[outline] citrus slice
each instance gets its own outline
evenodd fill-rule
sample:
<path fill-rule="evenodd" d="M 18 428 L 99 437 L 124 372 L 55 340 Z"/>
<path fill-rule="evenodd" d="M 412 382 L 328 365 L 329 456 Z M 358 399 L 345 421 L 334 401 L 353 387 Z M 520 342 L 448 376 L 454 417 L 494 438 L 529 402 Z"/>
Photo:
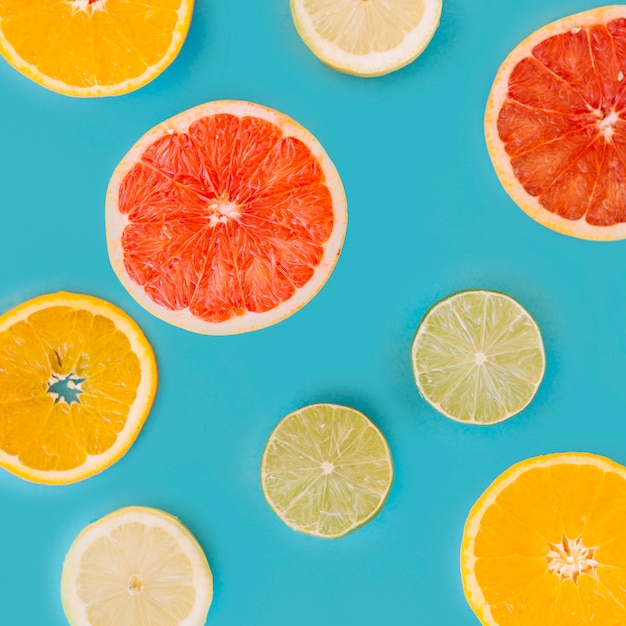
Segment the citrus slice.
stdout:
<path fill-rule="evenodd" d="M 188 30 L 193 8 L 193 0 L 0 0 L 0 53 L 16 69 L 37 83 L 53 91 L 76 97 L 111 96 L 127 93 L 139 88 L 154 79 L 170 65 L 180 51 Z"/>
<path fill-rule="evenodd" d="M 22 478 L 41 483 L 58 484 L 75 482 L 89 477 L 109 467 L 126 453 L 138 435 L 152 405 L 157 385 L 157 369 L 152 349 L 139 327 L 122 311 L 110 303 L 91 296 L 61 292 L 37 297 L 22 304 L 0 316 L 0 466 Z"/>
<path fill-rule="evenodd" d="M 291 12 L 297 30 L 304 42 L 319 59 L 336 70 L 359 76 L 370 77 L 383 75 L 399 69 L 414 61 L 428 45 L 438 27 L 442 8 L 442 0 L 326 0 L 291 0 Z"/>
<path fill-rule="evenodd" d="M 128 507 L 113 512 L 85 528 L 74 541 L 65 558 L 61 583 L 61 597 L 66 616 L 71 626 L 204 626 L 213 595 L 212 573 L 203 550 L 189 530 L 176 518 L 160 510 L 143 507 Z"/>
<path fill-rule="evenodd" d="M 339 538 L 368 522 L 383 508 L 393 480 L 393 468 L 390 450 L 384 437 L 378 429 L 366 416 L 352 408 L 330 404 L 318 404 L 305 407 L 288 415 L 279 422 L 269 438 L 262 457 L 261 474 L 263 493 L 270 506 L 282 521 L 295 531 L 322 538 Z"/>
<path fill-rule="evenodd" d="M 322 147 L 310 133 L 285 115 L 259 105 L 234 101 L 219 101 L 198 106 L 160 124 L 138 141 L 115 170 L 108 190 L 106 211 L 108 250 L 114 270 L 130 294 L 151 313 L 168 322 L 196 332 L 211 334 L 241 333 L 274 324 L 299 309 L 314 296 L 331 274 L 343 243 L 347 219 L 346 202 L 340 178 Z"/>
<path fill-rule="evenodd" d="M 586 239 L 609 240 L 626 237 L 626 135 L 626 5 L 618 5 L 594 9 L 561 19 L 538 30 L 515 48 L 499 69 L 488 100 L 485 118 L 486 143 L 497 174 L 506 191 L 525 212 L 540 223 L 563 234 Z"/>
<path fill-rule="evenodd" d="M 444 299 L 431 308 L 419 325 L 412 347 L 412 363 L 417 386 L 424 399 L 443 415 L 461 422 L 484 425 L 498 423 L 522 411 L 533 399 L 544 375 L 545 357 L 542 339 L 538 326 L 525 309 L 511 297 L 498 292 L 478 290 L 461 292 Z"/>
<path fill-rule="evenodd" d="M 481 622 L 487 626 L 581 626 L 591 624 L 614 626 L 626 623 L 626 609 L 623 600 L 626 579 L 626 468 L 606 458 L 586 453 L 560 453 L 526 460 L 513 466 L 494 481 L 472 508 L 465 526 L 461 552 L 461 571 L 466 598 Z"/>

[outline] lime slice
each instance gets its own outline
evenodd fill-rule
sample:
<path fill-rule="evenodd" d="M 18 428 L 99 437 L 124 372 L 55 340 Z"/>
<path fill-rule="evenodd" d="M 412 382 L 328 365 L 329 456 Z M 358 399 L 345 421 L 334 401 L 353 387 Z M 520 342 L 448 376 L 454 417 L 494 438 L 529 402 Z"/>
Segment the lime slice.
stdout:
<path fill-rule="evenodd" d="M 322 538 L 337 538 L 343 536 L 372 519 L 383 507 L 393 481 L 393 466 L 389 448 L 382 434 L 366 416 L 351 408 L 329 404 L 318 404 L 305 407 L 286 416 L 275 428 L 268 441 L 262 458 L 261 477 L 264 496 L 271 507 L 284 523 L 296 531 Z"/>
<path fill-rule="evenodd" d="M 63 567 L 61 593 L 64 610 L 71 626 L 151 625 L 168 626 L 204 626 L 213 594 L 212 575 L 204 552 L 190 532 L 174 517 L 159 510 L 142 507 L 128 507 L 111 513 L 85 528 L 76 538 L 67 554 Z"/>
<path fill-rule="evenodd" d="M 537 324 L 523 307 L 508 295 L 492 291 L 478 290 L 457 293 L 439 302 L 426 314 L 417 331 L 412 347 L 412 360 L 415 378 L 420 393 L 434 408 L 447 417 L 461 422 L 484 425 L 497 423 L 509 418 L 523 410 L 535 395 L 545 372 L 545 355 L 541 335 Z"/>
<path fill-rule="evenodd" d="M 386 74 L 396 70 L 415 60 L 426 47 L 437 29 L 442 9 L 442 0 L 291 0 L 291 11 L 296 28 L 304 42 L 319 59 L 334 69 L 354 75 L 370 77 Z"/>

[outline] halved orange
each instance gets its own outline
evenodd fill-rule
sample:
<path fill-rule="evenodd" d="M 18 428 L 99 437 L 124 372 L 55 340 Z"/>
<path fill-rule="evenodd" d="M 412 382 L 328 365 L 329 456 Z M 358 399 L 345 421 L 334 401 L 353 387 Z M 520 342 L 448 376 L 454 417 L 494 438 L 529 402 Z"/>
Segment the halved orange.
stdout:
<path fill-rule="evenodd" d="M 624 592 L 626 588 L 626 468 L 606 458 L 586 453 L 560 453 L 528 459 L 511 467 L 495 480 L 473 507 L 466 522 L 461 552 L 461 570 L 466 598 L 483 625 L 490 626 L 581 626 L 585 625 L 620 626 L 626 623 Z"/>
<path fill-rule="evenodd" d="M 65 95 L 84 97 L 120 95 L 135 90 L 154 79 L 170 65 L 182 47 L 190 24 L 194 0 L 0 0 L 0 52 L 13 67 L 42 86 Z"/>
<path fill-rule="evenodd" d="M 239 333 L 271 325 L 294 313 L 315 295 L 331 274 L 340 252 L 347 224 L 346 200 L 339 175 L 321 145 L 307 130 L 280 112 L 255 104 L 236 101 L 219 101 L 197 106 L 158 125 L 136 143 L 114 172 L 107 192 L 106 214 L 108 251 L 114 270 L 131 295 L 150 312 L 169 323 L 200 333 L 215 334 Z"/>
<path fill-rule="evenodd" d="M 563 234 L 587 239 L 612 240 L 626 237 L 626 62 L 626 5 L 615 5 L 591 10 L 561 19 L 540 29 L 517 46 L 500 67 L 491 90 L 485 114 L 485 129 L 487 146 L 500 181 L 513 200 L 529 215 L 542 224 Z"/>
<path fill-rule="evenodd" d="M 110 303 L 91 296 L 61 292 L 35 297 L 0 316 L 0 466 L 22 478 L 39 483 L 60 484 L 80 481 L 106 469 L 126 453 L 138 435 L 152 405 L 157 386 L 157 368 L 152 348 L 139 327 L 128 315 Z"/>

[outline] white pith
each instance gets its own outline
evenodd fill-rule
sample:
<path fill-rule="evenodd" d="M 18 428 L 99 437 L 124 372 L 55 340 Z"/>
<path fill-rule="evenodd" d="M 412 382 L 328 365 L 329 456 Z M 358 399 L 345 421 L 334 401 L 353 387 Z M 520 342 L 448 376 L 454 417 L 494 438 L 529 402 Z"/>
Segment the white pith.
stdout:
<path fill-rule="evenodd" d="M 291 11 L 295 26 L 304 42 L 319 59 L 334 69 L 344 72 L 367 77 L 379 76 L 401 68 L 416 59 L 427 46 L 437 29 L 442 9 L 442 0 L 423 0 L 424 13 L 418 25 L 408 33 L 400 45 L 387 51 L 374 52 L 367 54 L 353 54 L 339 47 L 335 42 L 326 40 L 317 32 L 313 21 L 305 6 L 304 0 L 291 0 Z M 354 2 L 356 11 L 361 2 Z"/>
<path fill-rule="evenodd" d="M 239 101 L 216 101 L 197 106 L 163 122 L 143 136 L 130 150 L 113 173 L 106 197 L 106 226 L 109 257 L 115 273 L 128 291 L 144 308 L 157 317 L 169 323 L 197 333 L 223 335 L 247 332 L 274 324 L 294 313 L 311 300 L 329 278 L 341 251 L 347 225 L 347 207 L 342 182 L 332 162 L 318 141 L 307 130 L 285 115 L 261 105 Z M 122 233 L 129 220 L 118 209 L 119 188 L 126 175 L 139 160 L 148 147 L 166 133 L 185 133 L 194 121 L 202 117 L 215 115 L 225 113 L 241 117 L 248 116 L 259 118 L 274 124 L 283 130 L 284 136 L 299 139 L 307 146 L 322 168 L 326 185 L 331 195 L 334 213 L 334 224 L 332 233 L 324 245 L 324 254 L 311 279 L 291 297 L 271 310 L 261 313 L 248 312 L 219 323 L 205 321 L 193 315 L 188 308 L 174 311 L 155 303 L 146 293 L 144 289 L 133 281 L 126 270 L 122 245 Z M 215 224 L 228 219 L 236 219 L 237 207 L 227 200 L 214 202 L 206 210 L 216 211 Z"/>
<path fill-rule="evenodd" d="M 595 548 L 588 548 L 583 544 L 582 537 L 578 537 L 572 540 L 564 536 L 561 542 L 557 544 L 549 543 L 549 551 L 546 557 L 548 564 L 548 570 L 558 576 L 561 581 L 569 579 L 576 583 L 579 576 L 583 573 L 593 575 L 599 562 L 594 559 Z"/>
<path fill-rule="evenodd" d="M 509 80 L 512 72 L 519 62 L 530 54 L 531 50 L 542 41 L 551 36 L 578 30 L 600 23 L 606 23 L 614 19 L 626 18 L 626 5 L 615 5 L 595 9 L 572 15 L 549 24 L 539 29 L 518 45 L 514 49 L 505 59 L 497 72 L 487 104 L 484 120 L 486 144 L 496 173 L 505 190 L 519 207 L 528 215 L 541 224 L 558 232 L 574 237 L 601 241 L 622 239 L 626 237 L 626 223 L 618 224 L 609 227 L 597 226 L 588 223 L 583 215 L 579 220 L 570 220 L 549 211 L 540 204 L 537 198 L 530 195 L 516 178 L 511 161 L 499 136 L 497 126 L 499 112 L 507 97 Z M 610 113 L 605 117 L 603 113 L 599 123 L 599 129 L 607 140 L 611 139 L 614 122 Z M 611 119 L 602 124 L 602 119 Z"/>

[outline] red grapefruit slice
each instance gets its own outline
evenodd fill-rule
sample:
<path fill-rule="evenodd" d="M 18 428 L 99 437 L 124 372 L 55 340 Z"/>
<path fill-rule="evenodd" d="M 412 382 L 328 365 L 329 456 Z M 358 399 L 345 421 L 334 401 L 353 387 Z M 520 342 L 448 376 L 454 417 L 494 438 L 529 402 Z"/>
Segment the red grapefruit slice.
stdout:
<path fill-rule="evenodd" d="M 114 270 L 130 294 L 152 314 L 172 324 L 204 334 L 230 334 L 246 332 L 274 324 L 298 310 L 316 294 L 332 272 L 340 252 L 347 224 L 346 200 L 339 174 L 317 140 L 303 127 L 281 113 L 256 104 L 236 101 L 219 101 L 197 106 L 158 125 L 137 142 L 114 171 L 107 194 L 106 213 L 108 251 Z"/>
<path fill-rule="evenodd" d="M 486 141 L 493 164 L 503 186 L 516 203 L 535 220 L 560 233 L 585 239 L 610 240 L 626 238 L 626 4 L 595 9 L 567 17 L 541 28 L 516 47 L 499 69 L 488 100 L 485 118 Z"/>

